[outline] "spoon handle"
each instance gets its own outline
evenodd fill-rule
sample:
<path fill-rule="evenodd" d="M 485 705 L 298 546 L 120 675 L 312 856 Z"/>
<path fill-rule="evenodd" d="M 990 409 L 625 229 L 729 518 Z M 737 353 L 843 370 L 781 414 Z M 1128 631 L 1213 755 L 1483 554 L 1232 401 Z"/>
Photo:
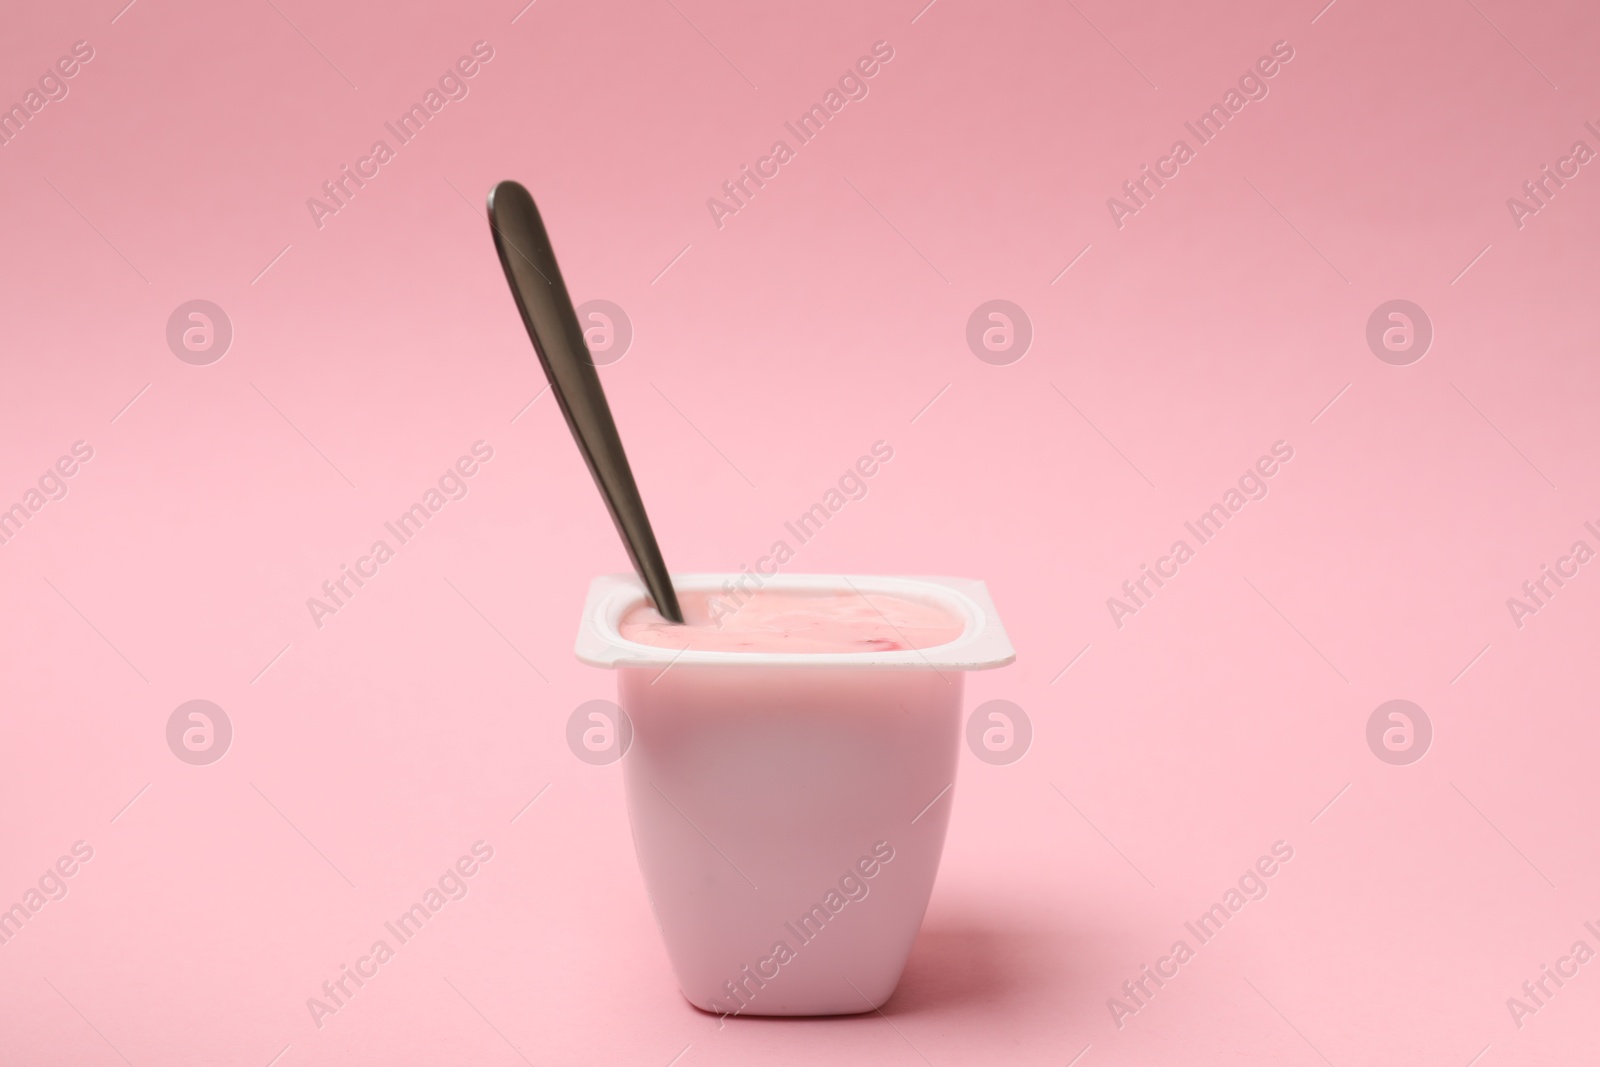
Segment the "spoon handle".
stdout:
<path fill-rule="evenodd" d="M 503 181 L 496 185 L 488 197 L 488 215 L 497 252 L 516 303 L 553 392 L 593 478 L 599 488 L 633 564 L 661 615 L 677 623 L 684 621 L 677 598 L 586 343 L 538 209 L 528 191 L 516 181 Z"/>

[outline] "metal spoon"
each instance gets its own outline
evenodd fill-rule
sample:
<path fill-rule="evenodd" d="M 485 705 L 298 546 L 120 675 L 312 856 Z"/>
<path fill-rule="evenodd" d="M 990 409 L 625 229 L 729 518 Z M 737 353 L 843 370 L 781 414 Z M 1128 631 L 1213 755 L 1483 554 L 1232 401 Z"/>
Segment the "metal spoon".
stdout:
<path fill-rule="evenodd" d="M 488 214 L 495 246 L 514 298 L 555 397 L 605 502 L 630 558 L 662 617 L 682 623 L 682 613 L 599 379 L 539 212 L 529 192 L 516 181 L 501 181 L 488 194 Z"/>

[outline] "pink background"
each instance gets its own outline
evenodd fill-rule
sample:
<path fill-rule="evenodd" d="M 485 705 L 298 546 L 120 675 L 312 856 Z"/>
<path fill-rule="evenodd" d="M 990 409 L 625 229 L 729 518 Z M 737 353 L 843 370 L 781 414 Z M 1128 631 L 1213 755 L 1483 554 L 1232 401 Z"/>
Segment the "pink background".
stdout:
<path fill-rule="evenodd" d="M 1519 630 L 1505 602 L 1600 520 L 1593 309 L 1600 180 L 1588 166 L 1519 230 L 1505 202 L 1600 122 L 1600 12 L 1580 2 L 1485 0 L 980 5 L 966 1 L 741 5 L 710 0 L 357 5 L 112 2 L 11 6 L 0 46 L 0 103 L 20 98 L 79 39 L 95 56 L 0 154 L 6 388 L 0 391 L 0 503 L 8 507 L 80 439 L 95 456 L 0 552 L 6 670 L 0 766 L 0 904 L 10 905 L 79 839 L 95 854 L 0 952 L 0 1063 L 11 1064 L 831 1063 L 1558 1064 L 1600 1057 L 1600 961 L 1517 1027 L 1505 1002 L 1600 920 L 1593 636 L 1600 621 L 1600 575 L 1589 565 Z M 627 564 L 549 396 L 513 309 L 482 218 L 482 195 L 514 176 L 538 198 L 576 300 L 614 300 L 633 321 L 633 347 L 602 373 L 669 562 L 678 571 L 733 569 L 759 555 L 877 439 L 896 456 L 791 569 L 984 577 L 1020 651 L 1016 666 L 971 679 L 968 704 L 1006 698 L 1027 709 L 1037 736 L 1021 762 L 992 767 L 964 752 L 943 871 L 901 988 L 881 1017 L 717 1023 L 678 995 L 637 874 L 616 767 L 586 766 L 564 744 L 566 716 L 614 681 L 573 661 L 571 645 L 587 580 Z M 495 459 L 335 617 L 315 628 L 304 603 L 480 438 Z M 829 127 L 720 230 L 704 203 L 880 39 L 895 56 Z M 1105 601 L 1280 439 L 1295 459 L 1135 617 L 1116 628 Z M 342 1011 L 315 1027 L 305 1002 L 478 839 L 495 857 Z M 321 230 L 304 204 L 479 39 L 495 58 Z M 1280 39 L 1295 58 L 1121 230 L 1105 203 Z M 1106 1004 L 1279 839 L 1295 859 L 1121 1029 Z M 1020 362 L 992 367 L 966 348 L 967 316 L 993 297 L 1022 305 L 1036 335 Z M 1395 297 L 1424 307 L 1436 337 L 1419 363 L 1391 367 L 1366 346 L 1367 316 Z M 1396 697 L 1419 703 L 1435 728 L 1425 759 L 1391 767 L 1366 746 L 1368 715 Z M 221 762 L 191 767 L 166 747 L 168 715 L 192 698 L 225 708 L 235 737 Z M 167 348 L 168 315 L 196 297 L 224 307 L 236 336 L 220 362 L 193 367 Z"/>

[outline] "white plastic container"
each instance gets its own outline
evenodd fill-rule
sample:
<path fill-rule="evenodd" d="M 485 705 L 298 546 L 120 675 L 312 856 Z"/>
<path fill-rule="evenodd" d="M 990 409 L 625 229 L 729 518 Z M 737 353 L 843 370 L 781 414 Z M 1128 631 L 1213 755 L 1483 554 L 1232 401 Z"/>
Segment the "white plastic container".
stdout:
<path fill-rule="evenodd" d="M 647 597 L 636 576 L 598 577 L 591 586 L 576 650 L 581 662 L 618 670 L 618 703 L 632 722 L 632 744 L 622 759 L 633 838 L 646 886 L 681 988 L 691 1004 L 722 1014 L 823 1015 L 868 1012 L 886 1002 L 897 984 L 930 898 L 951 809 L 960 741 L 963 672 L 1007 665 L 1016 657 L 982 582 L 962 579 L 780 575 L 765 580 L 763 589 L 810 589 L 892 595 L 939 605 L 966 624 L 957 640 L 928 649 L 862 653 L 770 653 L 682 651 L 631 642 L 618 634 L 621 617 Z M 718 590 L 736 574 L 675 576 L 677 590 Z"/>

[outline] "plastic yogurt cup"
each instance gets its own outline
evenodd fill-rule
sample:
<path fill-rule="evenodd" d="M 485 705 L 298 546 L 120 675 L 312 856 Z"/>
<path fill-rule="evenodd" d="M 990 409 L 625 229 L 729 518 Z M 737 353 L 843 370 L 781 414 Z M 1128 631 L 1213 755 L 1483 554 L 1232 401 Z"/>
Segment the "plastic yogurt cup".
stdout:
<path fill-rule="evenodd" d="M 622 759 L 629 817 L 646 888 L 683 994 L 697 1007 L 722 1014 L 821 1015 L 869 1012 L 886 1002 L 899 980 L 931 895 L 949 818 L 959 752 L 964 671 L 1006 666 L 1016 656 L 982 582 L 952 578 L 774 575 L 742 606 L 724 590 L 743 575 L 674 576 L 690 625 L 651 635 L 646 591 L 634 575 L 598 577 L 591 586 L 576 647 L 581 662 L 618 670 L 618 702 L 631 723 L 631 744 Z M 700 610 L 710 604 L 722 627 Z M 773 646 L 827 650 L 771 651 Z"/>

